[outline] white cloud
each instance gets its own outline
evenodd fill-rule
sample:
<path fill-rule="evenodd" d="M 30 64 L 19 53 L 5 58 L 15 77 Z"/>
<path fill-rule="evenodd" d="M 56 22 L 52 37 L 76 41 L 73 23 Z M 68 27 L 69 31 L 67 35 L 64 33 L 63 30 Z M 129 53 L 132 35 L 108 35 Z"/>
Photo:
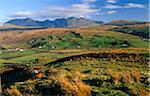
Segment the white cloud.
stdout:
<path fill-rule="evenodd" d="M 112 11 L 108 11 L 107 14 L 113 14 L 118 12 L 115 10 L 110 10 Z"/>
<path fill-rule="evenodd" d="M 123 7 L 125 8 L 144 8 L 145 6 L 141 4 L 128 3 L 128 4 Z"/>
<path fill-rule="evenodd" d="M 128 4 L 120 6 L 120 5 L 109 4 L 105 5 L 105 7 L 103 8 L 112 9 L 125 8 L 144 8 L 145 6 L 141 4 L 128 3 Z"/>
<path fill-rule="evenodd" d="M 40 10 L 37 12 L 31 12 L 27 11 L 23 12 L 22 11 L 18 12 L 15 13 L 10 16 L 10 17 L 15 18 L 26 17 L 38 19 L 48 19 L 52 18 L 67 17 L 71 16 L 80 17 L 90 17 L 90 15 L 99 14 L 100 10 L 99 8 L 94 8 L 92 3 L 96 1 L 97 0 L 82 0 L 83 2 L 79 4 L 73 4 L 70 6 L 50 6 L 45 9 L 41 10 Z"/>
<path fill-rule="evenodd" d="M 98 1 L 96 0 L 83 0 L 84 3 L 92 3 Z"/>
<path fill-rule="evenodd" d="M 92 7 L 88 4 L 75 4 L 71 6 L 71 10 L 72 9 L 75 11 L 83 12 L 84 13 L 88 13 L 97 12 L 98 10 L 99 9 L 90 8 Z"/>
<path fill-rule="evenodd" d="M 31 16 L 33 14 L 29 11 L 21 11 L 17 12 L 11 16 L 18 17 Z"/>
<path fill-rule="evenodd" d="M 117 5 L 107 4 L 105 7 L 105 8 L 112 9 L 122 8 L 122 6 Z"/>
<path fill-rule="evenodd" d="M 106 0 L 106 2 L 111 3 L 116 3 L 118 1 L 114 0 Z"/>

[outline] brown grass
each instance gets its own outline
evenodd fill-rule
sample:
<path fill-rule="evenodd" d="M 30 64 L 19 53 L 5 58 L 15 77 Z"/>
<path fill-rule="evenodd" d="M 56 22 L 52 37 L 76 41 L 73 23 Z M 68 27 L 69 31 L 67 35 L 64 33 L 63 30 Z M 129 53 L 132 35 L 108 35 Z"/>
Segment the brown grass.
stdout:
<path fill-rule="evenodd" d="M 138 86 L 136 87 L 138 88 L 135 88 L 131 89 L 131 95 L 134 96 L 149 96 L 149 91 L 145 89 Z"/>
<path fill-rule="evenodd" d="M 35 77 L 39 78 L 43 78 L 45 75 L 43 73 L 39 73 L 35 75 L 37 76 Z"/>
<path fill-rule="evenodd" d="M 141 72 L 140 74 L 139 70 L 130 70 L 132 71 L 128 70 L 115 71 L 111 69 L 108 69 L 108 72 L 111 78 L 115 84 L 118 84 L 122 82 L 122 83 L 126 82 L 124 83 L 130 83 L 135 82 L 140 83 L 141 76 Z"/>
<path fill-rule="evenodd" d="M 111 69 L 108 69 L 109 74 L 112 79 L 116 85 L 117 83 L 118 85 L 120 78 L 121 80 L 120 73 L 121 72 L 116 72 Z"/>
<path fill-rule="evenodd" d="M 63 73 L 65 71 L 63 69 L 57 68 L 51 68 L 46 72 L 50 75 L 55 75 L 59 73 Z"/>
<path fill-rule="evenodd" d="M 135 69 L 136 70 L 133 70 L 131 74 L 132 78 L 134 78 L 135 81 L 139 83 L 140 83 L 141 75 L 140 71 L 139 71 Z"/>
<path fill-rule="evenodd" d="M 53 80 L 58 82 L 55 83 L 61 87 L 60 89 L 63 94 L 65 94 L 65 96 L 90 96 L 91 92 L 91 87 L 83 82 L 82 83 L 81 79 L 83 75 L 80 74 L 80 72 L 77 72 L 73 73 L 77 75 L 76 76 L 72 75 L 74 76 L 64 75 L 56 76 L 52 76 L 49 78 Z"/>
<path fill-rule="evenodd" d="M 27 41 L 33 38 L 42 37 L 47 37 L 48 35 L 52 35 L 54 34 L 59 35 L 63 35 L 69 32 L 75 31 L 75 32 L 85 35 L 94 34 L 98 34 L 106 30 L 106 29 L 110 29 L 108 28 L 112 26 L 99 26 L 101 27 L 85 28 L 73 28 L 69 29 L 65 28 L 51 28 L 45 29 L 35 30 L 31 30 L 23 31 L 21 34 L 20 31 L 17 31 L 13 30 L 15 31 L 1 32 L 0 35 L 0 43 L 5 45 L 8 44 L 12 44 L 21 43 L 25 41 Z"/>
<path fill-rule="evenodd" d="M 20 91 L 15 88 L 8 89 L 8 87 L 6 90 L 9 95 L 10 96 L 21 96 L 21 95 Z"/>

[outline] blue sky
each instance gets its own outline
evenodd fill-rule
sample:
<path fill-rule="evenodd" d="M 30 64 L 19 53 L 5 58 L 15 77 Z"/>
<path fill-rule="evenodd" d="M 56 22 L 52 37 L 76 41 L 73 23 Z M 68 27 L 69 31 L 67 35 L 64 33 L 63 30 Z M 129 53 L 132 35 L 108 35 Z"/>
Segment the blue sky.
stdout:
<path fill-rule="evenodd" d="M 43 20 L 47 19 L 52 20 L 58 18 L 64 18 L 72 16 L 77 17 L 83 17 L 95 20 L 104 21 L 108 22 L 112 20 L 123 19 L 129 20 L 133 20 L 148 21 L 149 1 L 150 0 L 0 0 L 0 22 L 5 22 L 11 19 L 20 18 L 24 18 L 28 17 L 37 20 Z"/>

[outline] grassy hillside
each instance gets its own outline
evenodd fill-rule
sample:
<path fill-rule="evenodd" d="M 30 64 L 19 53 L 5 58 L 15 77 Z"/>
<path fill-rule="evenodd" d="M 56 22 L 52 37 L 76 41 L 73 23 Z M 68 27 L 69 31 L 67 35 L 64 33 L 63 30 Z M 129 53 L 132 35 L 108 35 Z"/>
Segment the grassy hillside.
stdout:
<path fill-rule="evenodd" d="M 148 42 L 141 39 L 141 38 L 134 36 L 126 34 L 119 33 L 115 32 L 107 31 L 109 32 L 102 32 L 99 34 L 83 35 L 79 34 L 81 33 L 69 32 L 63 35 L 50 35 L 46 38 L 34 38 L 32 39 L 28 42 L 26 43 L 29 45 L 33 48 L 38 48 L 39 46 L 43 46 L 41 47 L 51 49 L 72 48 L 82 49 L 93 48 L 119 48 L 136 47 L 148 47 Z"/>
<path fill-rule="evenodd" d="M 113 31 L 117 31 L 120 32 L 134 35 L 139 36 L 143 38 L 147 38 L 148 40 L 149 36 L 149 26 L 146 26 L 142 28 L 130 27 L 124 27 L 114 28 Z"/>
<path fill-rule="evenodd" d="M 1 59 L 6 60 L 25 63 L 28 67 L 24 69 L 13 69 L 5 66 L 6 62 L 1 68 L 1 72 L 6 71 L 2 75 L 3 87 L 3 91 L 5 95 L 24 95 L 36 95 L 51 96 L 62 95 L 69 96 L 67 95 L 84 96 L 88 96 L 89 94 L 93 96 L 101 96 L 99 95 L 106 96 L 104 95 L 112 96 L 116 95 L 120 96 L 137 95 L 144 96 L 148 96 L 148 73 L 147 75 L 148 67 L 148 49 L 138 48 L 122 49 L 88 50 L 59 50 L 55 50 L 47 52 L 43 51 L 36 52 L 30 51 L 22 53 L 23 54 L 18 53 L 14 54 L 14 58 L 11 53 L 3 53 L 8 55 L 12 58 L 8 58 L 8 56 L 1 57 Z M 33 73 L 35 69 L 39 71 L 39 73 L 35 75 Z M 9 89 L 5 89 L 6 86 Z"/>
<path fill-rule="evenodd" d="M 4 32 L 0 32 L 0 74 L 2 78 L 2 90 L 4 96 L 148 96 L 149 92 L 148 68 L 149 58 L 149 43 L 147 39 L 143 39 L 141 36 L 137 36 L 123 32 L 119 32 L 111 29 L 118 28 L 122 28 L 115 26 L 107 25 L 103 25 L 103 26 L 87 28 L 74 28 L 70 29 L 60 28 L 55 29 L 55 28 L 32 30 L 13 30 Z M 138 29 L 143 30 L 142 24 Z M 128 26 L 130 28 L 135 28 L 136 24 L 134 27 Z"/>
<path fill-rule="evenodd" d="M 0 35 L 0 43 L 7 48 L 12 47 L 22 47 L 24 48 L 29 47 L 36 48 L 40 46 L 44 47 L 42 48 L 52 49 L 57 48 L 55 49 L 68 48 L 110 48 L 114 48 L 133 47 L 148 47 L 148 42 L 137 36 L 130 35 L 125 33 L 121 33 L 113 31 L 106 31 L 109 29 L 114 27 L 112 26 L 99 26 L 101 27 L 88 28 L 84 28 L 66 29 L 59 28 L 57 29 L 48 29 L 34 30 L 18 31 L 18 30 L 10 32 L 1 32 Z"/>

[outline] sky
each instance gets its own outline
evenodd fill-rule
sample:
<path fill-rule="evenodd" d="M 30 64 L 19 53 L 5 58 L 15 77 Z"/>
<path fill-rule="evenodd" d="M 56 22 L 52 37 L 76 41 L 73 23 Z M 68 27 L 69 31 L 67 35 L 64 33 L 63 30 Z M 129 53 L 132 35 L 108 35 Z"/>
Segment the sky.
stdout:
<path fill-rule="evenodd" d="M 53 20 L 57 18 L 77 17 L 81 17 L 95 20 L 100 21 L 108 22 L 114 20 L 123 20 L 121 19 L 128 20 L 148 21 L 149 4 L 149 0 L 0 0 L 0 22 L 5 22 L 12 19 L 28 18 L 31 18 L 35 20 Z"/>

